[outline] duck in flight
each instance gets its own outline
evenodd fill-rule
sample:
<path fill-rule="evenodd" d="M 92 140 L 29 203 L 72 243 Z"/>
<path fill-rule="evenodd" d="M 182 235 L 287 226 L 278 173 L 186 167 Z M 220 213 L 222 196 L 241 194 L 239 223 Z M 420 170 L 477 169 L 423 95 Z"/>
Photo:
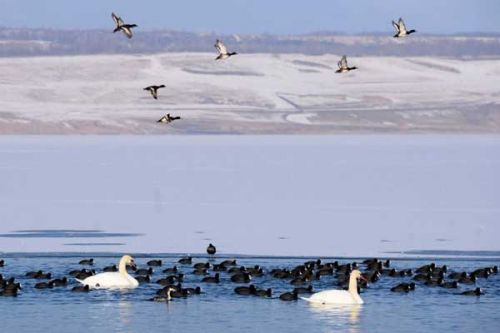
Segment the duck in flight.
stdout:
<path fill-rule="evenodd" d="M 235 52 L 228 53 L 227 49 L 223 42 L 219 40 L 217 40 L 215 45 L 214 46 L 217 50 L 219 52 L 219 56 L 215 59 L 218 60 L 224 60 L 230 57 L 239 54 Z"/>
<path fill-rule="evenodd" d="M 145 88 L 142 90 L 149 91 L 154 99 L 158 99 L 158 90 L 162 88 L 165 88 L 165 85 L 161 85 L 157 86 L 158 85 L 153 85 Z"/>
<path fill-rule="evenodd" d="M 161 123 L 166 123 L 168 124 L 176 120 L 180 120 L 182 118 L 180 117 L 172 117 L 169 113 L 161 118 L 161 119 L 156 122 Z"/>
<path fill-rule="evenodd" d="M 344 55 L 340 61 L 339 60 L 338 65 L 339 69 L 335 72 L 338 73 L 344 73 L 348 72 L 352 70 L 356 70 L 358 68 L 356 67 L 349 67 L 348 65 L 346 56 Z"/>
<path fill-rule="evenodd" d="M 123 20 L 118 16 L 114 13 L 112 13 L 112 17 L 116 25 L 116 27 L 113 32 L 114 33 L 119 32 L 117 31 L 122 31 L 129 39 L 133 37 L 132 28 L 134 28 L 138 26 L 135 24 L 125 24 Z"/>
<path fill-rule="evenodd" d="M 399 20 L 397 24 L 395 21 L 392 21 L 392 24 L 396 30 L 397 33 L 394 36 L 394 38 L 400 38 L 405 37 L 411 34 L 416 32 L 416 30 L 410 30 L 408 31 L 404 22 L 402 18 L 399 18 Z"/>

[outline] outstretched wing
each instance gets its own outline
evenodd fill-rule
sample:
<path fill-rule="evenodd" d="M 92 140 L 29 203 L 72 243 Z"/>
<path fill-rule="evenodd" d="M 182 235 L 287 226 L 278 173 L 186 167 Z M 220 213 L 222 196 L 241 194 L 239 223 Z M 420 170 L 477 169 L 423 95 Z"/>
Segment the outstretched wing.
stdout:
<path fill-rule="evenodd" d="M 340 60 L 338 64 L 339 68 L 344 68 L 344 69 L 348 67 L 347 63 L 347 59 L 345 55 L 344 55 L 341 60 Z"/>
<path fill-rule="evenodd" d="M 407 30 L 406 31 L 406 26 L 402 18 L 400 18 L 399 21 L 398 26 L 399 24 L 400 29 L 402 32 L 406 32 Z"/>
<path fill-rule="evenodd" d="M 227 54 L 227 49 L 225 45 L 224 45 L 222 41 L 218 40 L 217 40 L 215 45 L 214 45 L 216 49 L 217 49 L 220 54 Z"/>
<path fill-rule="evenodd" d="M 401 31 L 400 30 L 400 28 L 399 24 L 394 21 L 392 21 L 392 24 L 396 31 L 397 32 Z"/>
<path fill-rule="evenodd" d="M 119 26 L 123 25 L 124 23 L 122 19 L 114 13 L 112 13 L 112 17 L 116 25 Z"/>
<path fill-rule="evenodd" d="M 123 32 L 129 39 L 133 37 L 133 35 L 132 31 L 129 27 L 125 26 L 121 26 L 121 29 Z"/>

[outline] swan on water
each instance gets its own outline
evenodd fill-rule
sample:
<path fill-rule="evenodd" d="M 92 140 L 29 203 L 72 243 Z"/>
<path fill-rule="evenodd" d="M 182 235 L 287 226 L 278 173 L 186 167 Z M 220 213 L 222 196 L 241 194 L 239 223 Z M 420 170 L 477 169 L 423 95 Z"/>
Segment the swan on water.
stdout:
<path fill-rule="evenodd" d="M 108 272 L 102 273 L 88 277 L 83 280 L 76 280 L 83 285 L 88 285 L 92 289 L 121 289 L 136 288 L 139 284 L 137 280 L 133 277 L 128 274 L 127 269 L 127 265 L 131 266 L 132 268 L 136 267 L 134 260 L 131 256 L 126 255 L 121 258 L 119 263 L 119 267 L 118 272 Z"/>
<path fill-rule="evenodd" d="M 327 290 L 319 292 L 314 294 L 309 298 L 300 298 L 311 303 L 320 304 L 362 304 L 364 303 L 358 292 L 357 280 L 360 279 L 366 280 L 361 274 L 360 270 L 355 270 L 351 272 L 349 282 L 349 287 L 347 291 L 343 290 Z"/>

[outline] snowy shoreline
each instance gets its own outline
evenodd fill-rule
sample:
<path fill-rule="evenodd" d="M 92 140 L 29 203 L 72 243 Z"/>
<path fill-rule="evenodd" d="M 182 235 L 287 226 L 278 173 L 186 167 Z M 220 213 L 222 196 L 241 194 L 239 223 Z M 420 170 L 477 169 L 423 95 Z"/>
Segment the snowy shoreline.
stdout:
<path fill-rule="evenodd" d="M 0 134 L 326 134 L 351 133 L 500 133 L 500 91 L 496 83 L 500 70 L 500 59 L 485 59 L 467 60 L 427 57 L 349 57 L 351 63 L 360 67 L 358 71 L 344 75 L 335 75 L 334 70 L 340 55 L 313 56 L 294 54 L 273 55 L 269 54 L 242 55 L 225 62 L 214 62 L 212 53 L 169 53 L 153 55 L 117 55 L 9 58 L 0 58 Z M 164 83 L 168 88 L 161 90 L 159 100 L 153 100 L 142 88 L 149 85 Z M 167 126 L 161 126 L 155 122 L 166 113 L 182 116 L 183 120 Z"/>

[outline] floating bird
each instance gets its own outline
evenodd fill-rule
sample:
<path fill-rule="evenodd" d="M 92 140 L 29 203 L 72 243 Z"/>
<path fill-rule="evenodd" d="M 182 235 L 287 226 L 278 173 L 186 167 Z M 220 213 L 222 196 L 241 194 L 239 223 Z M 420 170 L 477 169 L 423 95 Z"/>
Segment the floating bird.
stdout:
<path fill-rule="evenodd" d="M 481 289 L 482 288 L 477 288 L 473 290 L 469 290 L 461 293 L 462 295 L 471 296 L 479 296 L 484 295 L 484 294 Z"/>
<path fill-rule="evenodd" d="M 207 252 L 207 254 L 211 255 L 211 256 L 216 254 L 216 247 L 211 243 L 210 243 L 206 250 Z"/>
<path fill-rule="evenodd" d="M 168 124 L 176 120 L 180 120 L 182 118 L 180 117 L 173 117 L 169 114 L 167 114 L 157 121 L 159 123 L 166 123 Z"/>
<path fill-rule="evenodd" d="M 137 269 L 134 273 L 137 275 L 143 275 L 141 276 L 151 275 L 155 272 L 153 270 L 150 266 L 148 269 Z"/>
<path fill-rule="evenodd" d="M 451 281 L 447 282 L 444 282 L 439 286 L 444 288 L 451 289 L 458 288 L 458 282 L 456 281 Z"/>
<path fill-rule="evenodd" d="M 140 276 L 136 276 L 135 278 L 139 284 L 143 284 L 150 283 L 151 281 L 151 279 L 149 275 L 138 275 Z"/>
<path fill-rule="evenodd" d="M 210 263 L 206 262 L 208 263 L 197 263 L 193 265 L 193 268 L 197 270 L 208 269 L 210 268 Z"/>
<path fill-rule="evenodd" d="M 37 289 L 50 289 L 54 287 L 54 284 L 51 282 L 40 282 L 36 284 L 35 284 L 34 288 Z"/>
<path fill-rule="evenodd" d="M 420 267 L 416 269 L 416 273 L 432 273 L 436 268 L 435 262 L 430 264 L 426 265 Z"/>
<path fill-rule="evenodd" d="M 255 295 L 257 289 L 256 288 L 253 284 L 247 287 L 246 286 L 236 287 L 234 290 L 235 293 L 239 295 Z"/>
<path fill-rule="evenodd" d="M 180 259 L 179 258 L 178 263 L 185 265 L 187 264 L 188 265 L 192 264 L 192 257 L 184 257 Z"/>
<path fill-rule="evenodd" d="M 85 286 L 77 286 L 73 287 L 71 291 L 74 292 L 88 292 L 90 291 L 90 287 L 87 285 L 83 285 Z"/>
<path fill-rule="evenodd" d="M 220 277 L 219 273 L 216 273 L 214 277 L 209 276 L 202 279 L 202 282 L 207 283 L 220 283 Z"/>
<path fill-rule="evenodd" d="M 165 88 L 165 85 L 161 85 L 157 86 L 158 85 L 153 85 L 145 88 L 142 90 L 149 91 L 154 99 L 158 99 L 158 90 L 162 88 Z"/>
<path fill-rule="evenodd" d="M 214 46 L 217 50 L 219 52 L 219 56 L 215 59 L 218 60 L 224 60 L 230 57 L 239 54 L 235 52 L 228 53 L 227 49 L 223 42 L 219 40 L 217 40 L 215 45 Z"/>
<path fill-rule="evenodd" d="M 402 18 L 399 18 L 399 20 L 397 24 L 395 21 L 392 21 L 392 24 L 396 30 L 397 33 L 394 36 L 394 38 L 398 38 L 405 37 L 411 34 L 416 32 L 416 30 L 410 30 L 408 31 L 404 22 Z"/>
<path fill-rule="evenodd" d="M 3 290 L 0 291 L 0 296 L 12 297 L 16 297 L 18 293 L 18 290 L 22 289 L 20 283 L 17 283 L 13 280 L 15 279 L 11 279 L 3 286 Z"/>
<path fill-rule="evenodd" d="M 298 296 L 297 292 L 287 292 L 285 293 L 284 293 L 279 296 L 280 300 L 285 301 L 293 301 L 298 300 Z"/>
<path fill-rule="evenodd" d="M 344 73 L 348 72 L 352 70 L 356 70 L 358 68 L 356 67 L 349 67 L 347 61 L 347 57 L 344 55 L 338 63 L 338 65 L 339 69 L 335 72 L 338 73 Z"/>
<path fill-rule="evenodd" d="M 158 295 L 151 299 L 151 301 L 160 302 L 170 302 L 172 299 L 172 293 L 176 291 L 176 289 L 172 287 L 167 287 L 162 294 L 163 295 Z"/>
<path fill-rule="evenodd" d="M 256 289 L 254 293 L 255 296 L 264 297 L 272 297 L 272 289 L 270 288 L 266 289 Z"/>
<path fill-rule="evenodd" d="M 147 262 L 147 265 L 150 266 L 154 267 L 158 267 L 162 266 L 162 260 L 151 260 Z"/>
<path fill-rule="evenodd" d="M 248 283 L 250 282 L 252 278 L 250 274 L 245 272 L 241 273 L 238 273 L 232 276 L 231 277 L 231 281 L 235 283 Z"/>
<path fill-rule="evenodd" d="M 360 296 L 358 290 L 357 279 L 364 279 L 359 270 L 353 270 L 350 275 L 349 282 L 349 287 L 347 291 L 343 290 L 327 290 L 313 294 L 310 298 L 301 298 L 311 303 L 326 304 L 362 304 L 364 303 Z"/>
<path fill-rule="evenodd" d="M 83 280 L 77 279 L 82 285 L 86 285 L 93 289 L 121 289 L 136 288 L 139 284 L 137 280 L 133 277 L 129 275 L 126 269 L 127 265 L 133 268 L 136 267 L 134 259 L 130 255 L 126 255 L 121 258 L 119 263 L 119 267 L 118 272 L 106 272 L 91 276 Z"/>
<path fill-rule="evenodd" d="M 90 258 L 92 259 L 84 259 L 79 262 L 80 265 L 93 265 L 94 263 L 94 259 Z"/>
<path fill-rule="evenodd" d="M 57 287 L 66 286 L 68 281 L 66 277 L 63 277 L 63 278 L 51 280 L 49 283 L 50 283 L 55 287 Z"/>
<path fill-rule="evenodd" d="M 236 260 L 224 260 L 221 264 L 221 265 L 226 267 L 229 266 L 236 266 L 237 264 Z"/>
<path fill-rule="evenodd" d="M 117 266 L 115 265 L 110 265 L 112 266 L 108 266 L 103 268 L 103 272 L 117 272 L 118 270 Z"/>
<path fill-rule="evenodd" d="M 415 290 L 416 285 L 412 282 L 413 283 L 402 283 L 392 288 L 391 289 L 392 292 L 405 292 L 407 293 L 411 291 Z"/>
<path fill-rule="evenodd" d="M 300 287 L 294 288 L 294 292 L 296 292 L 298 294 L 309 294 L 313 293 L 313 289 L 312 285 L 307 286 L 309 287 Z"/>
<path fill-rule="evenodd" d="M 178 272 L 178 270 L 177 266 L 175 266 L 171 268 L 165 268 L 167 269 L 163 270 L 163 273 L 170 274 L 174 273 L 172 274 L 174 274 Z"/>
<path fill-rule="evenodd" d="M 476 277 L 473 275 L 469 276 L 465 276 L 458 279 L 458 283 L 463 284 L 475 284 L 476 282 Z"/>
<path fill-rule="evenodd" d="M 135 24 L 125 24 L 123 20 L 118 16 L 114 13 L 112 13 L 112 17 L 116 25 L 116 27 L 113 32 L 114 33 L 119 32 L 117 31 L 122 31 L 129 39 L 133 37 L 132 28 L 134 28 L 138 26 Z"/>
<path fill-rule="evenodd" d="M 32 278 L 35 279 L 51 279 L 52 275 L 51 273 L 43 273 L 43 271 L 39 270 L 41 271 L 34 272 L 30 272 L 26 273 L 26 277 Z"/>

